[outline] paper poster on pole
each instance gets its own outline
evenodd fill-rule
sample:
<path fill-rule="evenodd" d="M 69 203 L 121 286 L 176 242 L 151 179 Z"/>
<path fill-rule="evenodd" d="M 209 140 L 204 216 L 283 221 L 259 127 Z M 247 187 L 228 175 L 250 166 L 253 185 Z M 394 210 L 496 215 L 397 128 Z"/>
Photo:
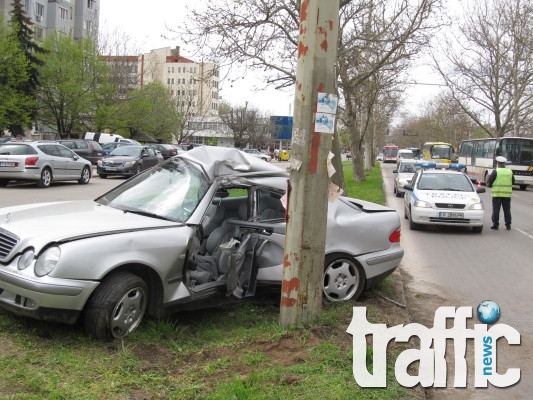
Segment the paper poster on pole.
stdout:
<path fill-rule="evenodd" d="M 335 119 L 335 115 L 333 114 L 317 113 L 315 120 L 315 132 L 334 134 Z"/>
<path fill-rule="evenodd" d="M 321 113 L 336 114 L 337 110 L 338 100 L 338 96 L 334 94 L 323 93 L 319 92 L 318 94 L 317 107 L 317 113 Z"/>

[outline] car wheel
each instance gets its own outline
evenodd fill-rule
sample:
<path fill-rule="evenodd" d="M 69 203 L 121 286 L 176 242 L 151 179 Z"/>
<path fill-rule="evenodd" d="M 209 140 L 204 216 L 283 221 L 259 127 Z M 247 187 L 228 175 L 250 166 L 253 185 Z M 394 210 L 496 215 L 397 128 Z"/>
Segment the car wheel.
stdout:
<path fill-rule="evenodd" d="M 51 185 L 52 179 L 52 174 L 50 169 L 48 168 L 44 168 L 41 173 L 41 178 L 37 181 L 37 185 L 42 188 L 47 188 Z"/>
<path fill-rule="evenodd" d="M 324 285 L 323 289 L 325 297 L 331 301 L 343 301 L 351 299 L 357 299 L 364 289 L 366 278 L 363 270 L 352 257 L 342 254 L 337 253 L 326 256 L 325 260 Z"/>
<path fill-rule="evenodd" d="M 526 190 L 528 185 L 521 184 L 520 186 L 519 184 L 519 187 L 521 191 L 525 191 Z"/>
<path fill-rule="evenodd" d="M 9 181 L 9 179 L 0 179 L 0 187 L 6 187 L 8 185 Z"/>
<path fill-rule="evenodd" d="M 476 226 L 472 228 L 473 232 L 476 233 L 482 233 L 483 230 L 483 226 Z"/>
<path fill-rule="evenodd" d="M 99 177 L 105 179 L 107 178 L 107 175 L 105 174 L 99 174 Z"/>
<path fill-rule="evenodd" d="M 100 340 L 110 340 L 124 337 L 133 331 L 141 322 L 144 316 L 147 305 L 148 295 L 148 289 L 146 284 L 143 279 L 134 274 L 127 272 L 118 272 L 107 277 L 96 289 L 86 305 L 84 320 L 85 329 L 88 334 Z"/>
<path fill-rule="evenodd" d="M 401 197 L 401 194 L 398 190 L 396 186 L 394 188 L 394 193 L 396 196 L 397 197 Z"/>
<path fill-rule="evenodd" d="M 139 174 L 142 170 L 142 166 L 140 164 L 136 166 L 134 170 L 133 175 L 135 175 Z"/>
<path fill-rule="evenodd" d="M 82 170 L 80 179 L 78 181 L 79 184 L 88 184 L 90 180 L 91 176 L 91 174 L 89 168 L 90 167 L 85 166 Z"/>

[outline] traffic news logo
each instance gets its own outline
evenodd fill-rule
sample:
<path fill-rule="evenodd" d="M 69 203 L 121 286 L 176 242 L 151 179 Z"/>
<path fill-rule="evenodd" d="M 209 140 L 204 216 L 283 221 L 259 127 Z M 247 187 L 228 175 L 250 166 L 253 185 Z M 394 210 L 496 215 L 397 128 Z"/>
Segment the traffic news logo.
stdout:
<path fill-rule="evenodd" d="M 496 371 L 497 359 L 497 339 L 504 337 L 509 345 L 520 345 L 520 335 L 517 330 L 507 324 L 494 324 L 489 329 L 486 323 L 474 324 L 474 330 L 466 327 L 467 319 L 472 318 L 472 307 L 439 307 L 435 312 L 433 329 L 414 323 L 387 328 L 386 324 L 372 324 L 367 321 L 367 307 L 353 307 L 353 318 L 347 330 L 353 337 L 353 374 L 357 384 L 363 387 L 386 387 L 387 349 L 389 342 L 394 339 L 398 343 L 407 343 L 412 336 L 419 337 L 420 349 L 407 349 L 400 353 L 395 362 L 395 377 L 399 384 L 405 387 L 413 387 L 418 384 L 424 387 L 446 387 L 447 376 L 446 343 L 448 339 L 453 339 L 455 371 L 453 387 L 466 388 L 468 373 L 466 358 L 467 339 L 474 339 L 474 387 L 479 388 L 486 388 L 489 382 L 496 387 L 508 387 L 520 381 L 520 368 L 508 368 L 502 375 Z M 499 306 L 491 300 L 480 303 L 477 310 L 479 321 L 493 323 L 499 318 Z M 372 374 L 367 370 L 367 335 L 372 336 Z M 418 361 L 418 375 L 410 375 L 408 369 L 411 364 Z M 453 328 L 447 328 L 447 319 L 453 319 Z M 490 313 L 485 312 L 487 306 L 492 306 Z"/>

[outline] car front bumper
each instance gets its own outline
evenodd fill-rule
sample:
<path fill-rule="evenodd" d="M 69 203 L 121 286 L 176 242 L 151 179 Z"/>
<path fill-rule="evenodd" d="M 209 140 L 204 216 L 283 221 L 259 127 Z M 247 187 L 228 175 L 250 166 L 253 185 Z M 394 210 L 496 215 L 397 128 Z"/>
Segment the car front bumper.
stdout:
<path fill-rule="evenodd" d="M 477 226 L 483 226 L 484 222 L 484 210 L 460 210 L 456 211 L 463 214 L 463 218 L 444 218 L 439 214 L 450 210 L 442 210 L 429 208 L 415 207 L 411 207 L 411 221 L 418 224 L 433 225 L 460 226 L 472 227 Z"/>
<path fill-rule="evenodd" d="M 76 322 L 87 300 L 93 291 L 99 284 L 99 282 L 64 279 L 45 277 L 40 278 L 27 276 L 13 271 L 13 267 L 3 268 L 0 271 L 0 308 L 6 309 L 14 314 L 41 320 L 51 321 L 72 324 Z"/>

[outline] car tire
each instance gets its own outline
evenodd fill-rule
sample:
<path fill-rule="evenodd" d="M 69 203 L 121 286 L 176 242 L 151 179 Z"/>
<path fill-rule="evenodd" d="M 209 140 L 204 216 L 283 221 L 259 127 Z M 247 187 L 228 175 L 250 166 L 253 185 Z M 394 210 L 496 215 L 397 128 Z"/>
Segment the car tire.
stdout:
<path fill-rule="evenodd" d="M 472 231 L 475 233 L 482 233 L 483 229 L 483 226 L 476 226 L 472 228 Z"/>
<path fill-rule="evenodd" d="M 105 174 L 99 174 L 99 177 L 105 179 L 107 178 L 107 175 Z"/>
<path fill-rule="evenodd" d="M 88 184 L 90 180 L 91 176 L 91 173 L 89 167 L 85 166 L 82 170 L 80 179 L 78 181 L 79 184 Z"/>
<path fill-rule="evenodd" d="M 142 166 L 140 164 L 136 166 L 133 172 L 133 175 L 135 175 L 139 174 L 142 170 Z"/>
<path fill-rule="evenodd" d="M 85 307 L 84 324 L 85 330 L 89 335 L 97 339 L 107 341 L 126 336 L 139 326 L 142 320 L 146 310 L 148 298 L 148 288 L 144 280 L 134 274 L 127 272 L 117 272 L 105 278 L 92 294 Z"/>
<path fill-rule="evenodd" d="M 37 182 L 38 187 L 43 188 L 47 188 L 51 185 L 52 179 L 52 173 L 50 169 L 48 168 L 43 168 L 40 178 Z"/>
<path fill-rule="evenodd" d="M 525 191 L 526 190 L 528 185 L 522 184 L 520 185 L 519 186 L 519 187 L 521 191 Z"/>
<path fill-rule="evenodd" d="M 334 253 L 326 256 L 325 261 L 323 287 L 323 291 L 326 298 L 331 301 L 344 301 L 352 299 L 357 300 L 364 288 L 366 281 L 366 276 L 361 266 L 350 256 L 340 253 Z"/>
<path fill-rule="evenodd" d="M 394 193 L 396 196 L 397 197 L 402 197 L 400 192 L 398 190 L 396 186 L 394 188 Z"/>
<path fill-rule="evenodd" d="M 9 181 L 9 179 L 0 179 L 0 187 L 6 187 L 8 185 Z"/>
<path fill-rule="evenodd" d="M 409 219 L 409 226 L 410 230 L 418 230 L 419 228 L 419 224 L 416 223 L 412 221 L 412 217 L 410 214 Z"/>

